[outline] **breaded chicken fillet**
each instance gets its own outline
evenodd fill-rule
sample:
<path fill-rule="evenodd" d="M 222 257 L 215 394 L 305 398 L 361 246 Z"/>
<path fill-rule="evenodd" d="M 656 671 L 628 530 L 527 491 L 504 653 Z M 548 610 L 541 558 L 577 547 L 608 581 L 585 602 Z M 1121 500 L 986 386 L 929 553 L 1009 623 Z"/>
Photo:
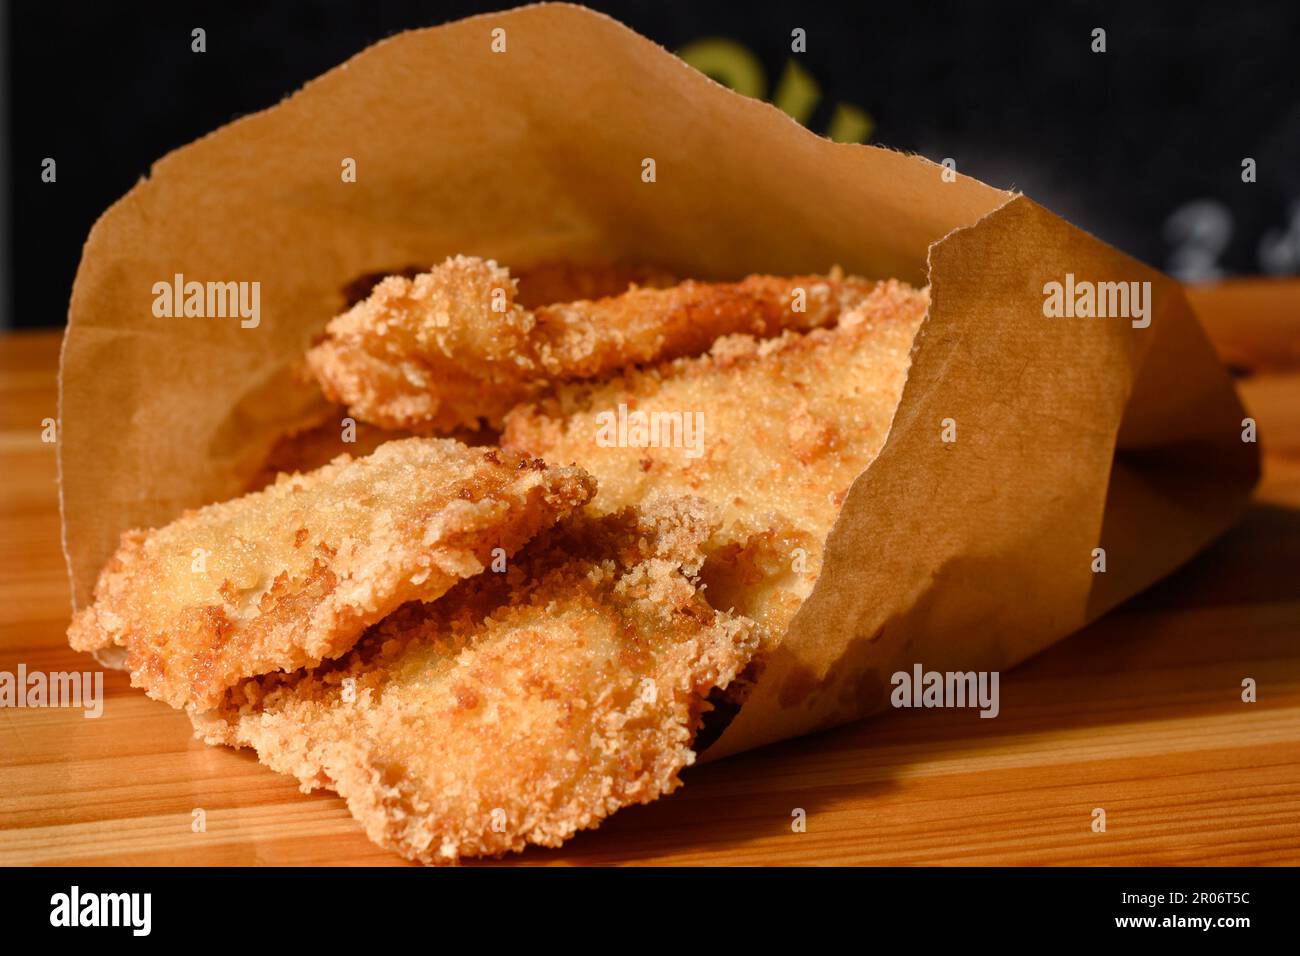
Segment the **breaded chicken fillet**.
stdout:
<path fill-rule="evenodd" d="M 233 684 L 250 676 L 311 665 L 346 652 L 365 630 L 404 603 L 436 599 L 459 580 L 479 573 L 496 555 L 513 553 L 537 532 L 586 502 L 594 491 L 590 478 L 574 468 L 553 469 L 536 460 L 492 450 L 472 449 L 452 440 L 413 438 L 385 443 L 369 456 L 353 460 L 346 455 L 313 472 L 281 476 L 275 485 L 241 498 L 191 511 L 159 530 L 125 532 L 119 549 L 98 578 L 93 603 L 75 615 L 68 634 L 75 649 L 102 652 L 122 647 L 133 684 L 176 707 L 208 708 Z"/>
<path fill-rule="evenodd" d="M 721 509 L 724 527 L 712 543 L 704 575 L 715 607 L 734 607 L 779 635 L 813 586 L 820 568 L 823 546 L 851 484 L 868 467 L 884 443 L 905 382 L 912 343 L 928 306 L 928 294 L 892 280 L 876 286 L 833 327 L 764 341 L 744 335 L 720 339 L 708 355 L 632 372 L 604 383 L 560 385 L 554 396 L 507 414 L 502 446 L 560 463 L 577 463 L 597 478 L 598 492 L 589 509 L 599 514 L 617 510 L 653 494 L 691 494 L 707 499 Z"/>
<path fill-rule="evenodd" d="M 833 271 L 829 276 L 751 276 L 733 284 L 686 281 L 669 288 L 633 288 L 621 295 L 525 308 L 516 301 L 516 284 L 507 271 L 491 260 L 455 257 L 412 279 L 393 275 L 380 282 L 369 297 L 327 324 L 325 339 L 307 353 L 307 364 L 329 399 L 346 405 L 355 417 L 387 428 L 446 433 L 460 426 L 499 426 L 502 415 L 515 403 L 540 395 L 551 383 L 605 376 L 637 365 L 705 352 L 717 337 L 738 332 L 767 338 L 788 329 L 804 330 L 827 325 L 876 289 L 878 284 Z"/>
<path fill-rule="evenodd" d="M 712 515 L 697 501 L 679 500 L 593 519 L 576 517 L 538 535 L 503 574 L 486 573 L 462 584 L 434 604 L 408 605 L 375 627 L 347 657 L 310 671 L 251 680 L 230 691 L 219 709 L 192 717 L 199 735 L 211 743 L 254 747 L 266 765 L 299 778 L 305 791 L 324 786 L 341 794 L 372 840 L 422 862 L 435 863 L 522 850 L 529 843 L 553 847 L 626 805 L 649 802 L 679 786 L 678 771 L 694 762 L 692 743 L 713 688 L 725 687 L 748 662 L 758 642 L 753 623 L 712 609 L 696 586 L 702 542 L 712 531 Z"/>

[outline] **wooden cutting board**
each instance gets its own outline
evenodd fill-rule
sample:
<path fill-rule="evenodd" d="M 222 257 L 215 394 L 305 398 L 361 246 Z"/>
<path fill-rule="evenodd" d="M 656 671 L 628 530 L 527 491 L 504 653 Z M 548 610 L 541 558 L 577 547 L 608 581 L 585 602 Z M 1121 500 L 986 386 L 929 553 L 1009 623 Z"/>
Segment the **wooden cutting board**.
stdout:
<path fill-rule="evenodd" d="M 1240 372 L 1245 403 L 1259 422 L 1266 469 L 1257 504 L 1240 526 L 1175 576 L 1002 678 L 999 719 L 981 721 L 973 711 L 915 711 L 889 715 L 688 771 L 682 791 L 652 805 L 627 810 L 558 850 L 531 849 L 511 862 L 541 864 L 1300 864 L 1300 282 L 1255 281 L 1193 292 L 1194 302 L 1222 354 Z M 299 793 L 295 782 L 261 767 L 253 755 L 199 744 L 182 715 L 130 688 L 125 673 L 108 671 L 103 717 L 88 720 L 75 710 L 0 708 L 0 864 L 397 864 L 405 861 L 370 844 L 336 796 Z M 59 543 L 54 445 L 41 442 L 42 419 L 56 415 L 57 334 L 0 337 L 0 670 L 72 671 L 93 666 L 65 645 L 69 593 Z M 1258 702 L 1242 703 L 1241 682 L 1249 676 L 1258 683 Z M 1106 812 L 1106 832 L 1091 829 L 1096 807 Z M 792 813 L 806 811 L 806 832 L 793 832 Z"/>

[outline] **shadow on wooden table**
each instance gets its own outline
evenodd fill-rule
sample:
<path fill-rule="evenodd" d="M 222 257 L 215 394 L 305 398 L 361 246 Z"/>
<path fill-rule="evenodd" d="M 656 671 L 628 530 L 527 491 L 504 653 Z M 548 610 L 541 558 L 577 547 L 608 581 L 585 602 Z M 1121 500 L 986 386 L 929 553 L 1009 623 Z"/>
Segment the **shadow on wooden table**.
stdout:
<path fill-rule="evenodd" d="M 1240 523 L 1178 572 L 1129 601 L 1125 609 L 1139 608 L 1144 610 L 1285 601 L 1300 598 L 1300 524 L 1300 510 L 1258 503 L 1244 517 Z"/>

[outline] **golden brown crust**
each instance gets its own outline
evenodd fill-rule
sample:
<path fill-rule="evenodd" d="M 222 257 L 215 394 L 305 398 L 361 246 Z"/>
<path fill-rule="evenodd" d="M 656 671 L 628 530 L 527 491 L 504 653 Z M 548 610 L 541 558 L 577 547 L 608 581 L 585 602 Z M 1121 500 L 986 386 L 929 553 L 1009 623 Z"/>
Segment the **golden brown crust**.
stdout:
<path fill-rule="evenodd" d="M 825 326 L 873 292 L 878 285 L 834 271 L 829 276 L 752 276 L 734 283 L 683 282 L 668 288 L 632 288 L 620 295 L 527 308 L 519 303 L 515 280 L 495 262 L 457 256 L 412 279 L 394 275 L 381 281 L 368 298 L 328 324 L 325 339 L 307 354 L 307 363 L 329 399 L 343 403 L 359 418 L 387 428 L 442 432 L 483 422 L 495 428 L 510 406 L 542 394 L 552 383 L 604 376 L 629 367 L 704 352 L 719 336 L 742 333 L 766 338 L 788 329 L 804 330 Z"/>
<path fill-rule="evenodd" d="M 679 785 L 678 772 L 694 760 L 691 744 L 713 689 L 726 686 L 751 658 L 758 641 L 753 623 L 713 610 L 693 582 L 713 520 L 700 503 L 683 500 L 596 519 L 574 518 L 544 533 L 522 551 L 509 574 L 480 574 L 432 605 L 408 605 L 377 626 L 346 658 L 309 672 L 256 679 L 233 689 L 217 711 L 191 717 L 206 741 L 254 747 L 267 765 L 300 778 L 304 789 L 336 788 L 374 841 L 429 864 L 522 850 L 528 842 L 552 847 L 625 805 L 651 801 Z"/>
<path fill-rule="evenodd" d="M 307 353 L 306 362 L 328 399 L 346 405 L 355 417 L 385 428 L 443 432 L 498 416 L 514 402 L 532 393 L 531 383 L 535 372 L 525 346 L 536 319 L 515 301 L 516 287 L 508 272 L 492 261 L 458 256 L 412 279 L 391 275 L 377 284 L 369 297 L 327 324 L 325 339 Z"/>
<path fill-rule="evenodd" d="M 711 283 L 688 280 L 666 289 L 632 289 L 619 296 L 551 305 L 535 310 L 537 325 L 533 338 L 537 362 L 551 381 L 598 378 L 630 367 L 703 353 L 721 336 L 741 333 L 767 339 L 786 330 L 807 330 L 833 323 L 844 309 L 853 307 L 876 286 L 872 283 L 834 271 L 828 276 L 781 277 L 753 275 L 735 283 Z"/>
<path fill-rule="evenodd" d="M 823 545 L 852 482 L 865 470 L 883 445 L 906 378 L 912 342 L 928 305 L 927 294 L 893 281 L 879 284 L 833 328 L 763 340 L 744 335 L 718 339 L 709 355 L 630 372 L 604 383 L 560 385 L 549 399 L 514 409 L 505 419 L 503 446 L 582 466 L 596 477 L 599 487 L 590 509 L 597 513 L 611 512 L 654 494 L 694 494 L 714 502 L 722 511 L 723 527 L 712 546 L 705 577 L 717 606 L 733 606 L 779 634 L 812 588 L 820 568 Z M 601 440 L 603 424 L 612 420 L 620 407 L 648 415 L 656 412 L 698 417 L 703 431 L 697 457 L 678 447 L 611 447 Z"/>
<path fill-rule="evenodd" d="M 594 485 L 576 469 L 547 469 L 540 461 L 495 450 L 471 449 L 451 440 L 413 438 L 385 443 L 369 456 L 354 460 L 345 455 L 315 472 L 281 476 L 275 485 L 238 499 L 192 511 L 158 531 L 129 531 L 98 580 L 93 604 L 76 614 L 68 632 L 71 645 L 80 651 L 124 647 L 133 683 L 174 706 L 210 707 L 230 685 L 249 676 L 310 665 L 347 651 L 366 628 L 406 601 L 435 599 L 460 579 L 480 572 L 498 547 L 511 554 L 536 533 L 590 498 Z"/>

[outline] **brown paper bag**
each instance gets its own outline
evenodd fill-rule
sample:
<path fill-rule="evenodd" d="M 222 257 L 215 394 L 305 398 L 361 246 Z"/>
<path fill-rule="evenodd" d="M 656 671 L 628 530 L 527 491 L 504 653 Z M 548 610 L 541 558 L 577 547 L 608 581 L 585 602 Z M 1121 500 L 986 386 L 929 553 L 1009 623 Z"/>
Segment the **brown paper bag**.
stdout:
<path fill-rule="evenodd" d="M 76 606 L 88 601 L 96 575 L 125 528 L 162 525 L 185 508 L 237 495 L 279 435 L 320 413 L 321 398 L 291 373 L 309 340 L 344 304 L 343 290 L 359 276 L 462 253 L 490 256 L 512 266 L 555 257 L 653 262 L 683 275 L 718 278 L 820 271 L 837 262 L 850 272 L 932 285 L 932 309 L 915 345 L 912 368 L 886 448 L 855 484 L 830 537 L 821 578 L 747 702 L 710 755 L 725 754 L 863 715 L 886 705 L 890 674 L 920 661 L 928 669 L 1004 669 L 1045 647 L 1170 571 L 1223 530 L 1241 510 L 1258 473 L 1255 446 L 1241 442 L 1242 410 L 1176 284 L 1016 196 L 949 173 L 920 157 L 819 139 L 770 106 L 729 92 L 615 21 L 577 6 L 542 4 L 399 35 L 373 46 L 271 109 L 239 120 L 165 157 L 92 228 L 75 282 L 61 364 L 60 480 L 64 536 Z M 1045 286 L 1070 275 L 1083 282 L 1150 282 L 1154 304 L 1148 328 L 1124 318 L 1045 318 Z M 162 287 L 181 282 L 260 283 L 259 318 L 155 315 Z M 1092 573 L 1093 548 L 1105 548 L 1106 573 Z M 947 419 L 958 440 L 940 440 Z"/>

